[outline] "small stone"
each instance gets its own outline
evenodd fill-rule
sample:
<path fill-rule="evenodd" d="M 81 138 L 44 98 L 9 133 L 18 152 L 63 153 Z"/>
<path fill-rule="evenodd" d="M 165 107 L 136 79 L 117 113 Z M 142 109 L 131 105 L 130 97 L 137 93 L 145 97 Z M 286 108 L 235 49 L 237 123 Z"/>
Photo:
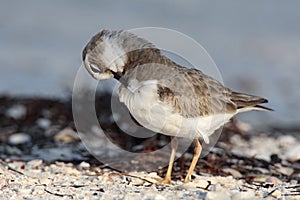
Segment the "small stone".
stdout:
<path fill-rule="evenodd" d="M 158 183 L 162 181 L 163 180 L 162 178 L 158 176 L 156 172 L 152 172 L 148 174 L 149 173 L 141 172 L 137 172 L 133 171 L 128 173 L 130 174 L 128 175 L 135 177 L 137 177 L 141 179 L 147 180 L 149 182 L 154 183 Z"/>
<path fill-rule="evenodd" d="M 281 198 L 282 194 L 280 190 L 276 189 L 278 190 L 276 190 L 270 195 L 273 197 L 278 199 Z"/>
<path fill-rule="evenodd" d="M 285 167 L 284 167 L 280 164 L 275 164 L 276 168 L 276 172 L 277 171 L 285 175 L 290 176 L 294 171 L 294 169 L 293 168 Z"/>
<path fill-rule="evenodd" d="M 205 180 L 202 178 L 197 178 L 197 175 L 196 178 L 193 183 L 194 185 L 195 183 L 196 187 L 201 188 L 208 188 L 206 187 L 210 185 L 210 181 Z"/>
<path fill-rule="evenodd" d="M 106 175 L 103 177 L 102 178 L 102 182 L 105 183 L 109 183 L 113 182 L 113 180 L 110 176 Z"/>
<path fill-rule="evenodd" d="M 261 150 L 266 152 L 265 153 L 262 153 L 253 157 L 256 159 L 259 159 L 269 162 L 271 161 L 270 155 L 268 153 L 267 154 L 268 150 Z"/>
<path fill-rule="evenodd" d="M 136 145 L 132 147 L 132 151 L 140 151 L 144 149 L 144 145 Z"/>
<path fill-rule="evenodd" d="M 297 185 L 298 184 L 298 180 L 293 179 L 291 180 L 290 181 L 290 185 Z M 299 177 L 300 179 L 300 176 L 298 176 Z M 299 173 L 299 175 L 300 175 L 300 174 Z"/>
<path fill-rule="evenodd" d="M 226 167 L 222 169 L 223 172 L 231 174 L 234 178 L 242 178 L 242 174 L 238 171 L 234 169 Z"/>
<path fill-rule="evenodd" d="M 143 185 L 145 181 L 141 179 L 137 178 L 132 178 L 132 182 L 131 180 L 130 184 L 136 186 Z"/>
<path fill-rule="evenodd" d="M 44 195 L 45 194 L 45 190 L 44 186 L 35 186 L 32 192 L 32 195 Z"/>
<path fill-rule="evenodd" d="M 82 161 L 84 162 L 82 162 L 78 165 L 79 169 L 89 169 L 90 168 L 90 164 L 86 162 Z"/>
<path fill-rule="evenodd" d="M 255 192 L 251 190 L 248 191 L 238 192 L 235 194 L 231 196 L 232 200 L 250 200 L 255 199 Z"/>
<path fill-rule="evenodd" d="M 4 187 L 8 185 L 7 180 L 1 178 L 0 181 L 0 190 Z"/>
<path fill-rule="evenodd" d="M 265 180 L 270 176 L 264 175 L 260 175 L 256 176 L 253 180 L 253 182 L 263 183 L 267 181 Z"/>
<path fill-rule="evenodd" d="M 48 119 L 43 118 L 39 118 L 36 122 L 39 127 L 46 129 L 50 127 L 51 123 L 52 122 Z"/>
<path fill-rule="evenodd" d="M 25 117 L 25 116 L 27 112 L 27 110 L 25 106 L 20 104 L 16 104 L 18 105 L 14 105 L 7 110 L 5 114 L 7 115 L 5 116 L 15 119 L 20 119 L 24 117 Z"/>
<path fill-rule="evenodd" d="M 165 200 L 167 199 L 163 196 L 159 194 L 157 195 L 155 195 L 154 200 Z"/>
<path fill-rule="evenodd" d="M 277 141 L 280 146 L 280 147 L 287 148 L 295 145 L 297 142 L 296 138 L 290 135 L 284 135 L 280 136 L 277 140 Z"/>
<path fill-rule="evenodd" d="M 58 142 L 67 143 L 72 143 L 78 140 L 79 140 L 79 136 L 78 135 L 73 129 L 70 128 L 66 128 L 64 129 L 59 132 L 54 136 L 54 140 Z"/>
<path fill-rule="evenodd" d="M 300 160 L 300 145 L 293 145 L 285 152 L 284 157 L 285 159 L 291 162 L 295 162 L 299 160 Z"/>
<path fill-rule="evenodd" d="M 205 200 L 230 200 L 231 198 L 229 192 L 221 191 L 215 191 L 211 192 L 208 192 L 206 196 Z"/>
<path fill-rule="evenodd" d="M 262 190 L 257 190 L 255 195 L 257 199 L 258 198 L 261 199 L 265 198 L 265 192 Z"/>
<path fill-rule="evenodd" d="M 188 159 L 192 159 L 193 158 L 193 154 L 192 154 L 188 152 L 183 155 L 184 157 L 184 158 Z"/>
<path fill-rule="evenodd" d="M 253 170 L 255 170 L 261 173 L 262 174 L 268 174 L 269 172 L 269 170 L 265 168 L 259 167 L 254 167 Z"/>
<path fill-rule="evenodd" d="M 31 140 L 31 139 L 30 135 L 29 135 L 25 133 L 17 133 L 10 135 L 8 139 L 8 143 L 12 145 L 18 145 L 30 142 Z"/>
<path fill-rule="evenodd" d="M 39 178 L 39 182 L 44 185 L 50 185 L 52 182 L 52 180 L 48 177 L 41 176 L 43 177 Z"/>
<path fill-rule="evenodd" d="M 32 190 L 33 189 L 27 188 L 21 188 L 18 190 L 18 194 L 21 196 L 23 196 L 23 197 L 28 195 L 31 194 Z"/>
<path fill-rule="evenodd" d="M 267 178 L 266 181 L 267 182 L 271 183 L 275 185 L 278 185 L 282 183 L 282 181 L 276 177 L 272 176 L 271 176 Z"/>
<path fill-rule="evenodd" d="M 17 161 L 13 162 L 8 163 L 8 166 L 13 169 L 20 170 L 22 168 L 24 168 L 24 164 L 25 166 L 24 162 L 20 162 Z"/>
<path fill-rule="evenodd" d="M 27 165 L 28 167 L 32 169 L 35 168 L 36 168 L 42 165 L 43 161 L 44 160 L 32 160 L 28 162 Z"/>

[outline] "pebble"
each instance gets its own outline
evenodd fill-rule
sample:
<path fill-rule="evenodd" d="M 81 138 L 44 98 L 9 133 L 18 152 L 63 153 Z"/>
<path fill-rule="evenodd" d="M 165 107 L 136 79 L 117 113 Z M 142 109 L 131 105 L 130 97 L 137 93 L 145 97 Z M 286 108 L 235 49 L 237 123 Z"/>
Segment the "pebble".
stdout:
<path fill-rule="evenodd" d="M 13 105 L 13 106 L 7 109 L 5 114 L 6 116 L 17 120 L 18 119 L 24 118 L 27 112 L 27 110 L 25 106 L 21 104 L 16 104 L 18 105 Z"/>
<path fill-rule="evenodd" d="M 285 148 L 289 147 L 294 146 L 297 142 L 296 138 L 290 135 L 281 135 L 283 136 L 278 137 L 277 141 L 280 146 L 281 147 Z"/>
<path fill-rule="evenodd" d="M 263 174 L 268 174 L 269 172 L 269 170 L 265 168 L 259 167 L 254 167 L 253 169 L 258 171 L 259 172 Z"/>
<path fill-rule="evenodd" d="M 158 176 L 156 172 L 149 173 L 141 172 L 136 172 L 132 171 L 134 172 L 129 172 L 129 175 L 143 179 L 144 179 L 152 183 L 157 183 L 161 181 L 162 179 L 162 178 Z"/>
<path fill-rule="evenodd" d="M 250 142 L 251 144 L 251 148 L 253 152 L 253 154 L 255 158 L 259 158 L 265 160 L 269 162 L 271 160 L 270 157 L 273 154 L 277 154 L 280 152 L 279 145 L 276 141 L 276 139 L 269 137 L 265 136 L 261 136 L 259 137 L 253 137 Z"/>
<path fill-rule="evenodd" d="M 206 196 L 205 200 L 230 200 L 231 198 L 230 194 L 227 190 L 226 192 L 224 191 L 217 191 L 213 192 L 208 192 Z"/>
<path fill-rule="evenodd" d="M 282 194 L 280 190 L 276 189 L 278 190 L 276 190 L 270 195 L 273 197 L 277 198 L 277 199 L 281 198 Z"/>
<path fill-rule="evenodd" d="M 27 166 L 32 169 L 36 168 L 42 165 L 43 161 L 44 160 L 39 160 L 41 159 L 37 160 L 32 160 L 27 163 Z"/>
<path fill-rule="evenodd" d="M 294 171 L 294 169 L 293 168 L 285 167 L 284 167 L 280 164 L 275 164 L 276 168 L 276 172 L 277 171 L 285 175 L 290 176 Z"/>
<path fill-rule="evenodd" d="M 44 118 L 39 118 L 36 122 L 39 127 L 46 129 L 50 127 L 51 123 L 52 122 L 48 119 Z"/>
<path fill-rule="evenodd" d="M 145 181 L 141 179 L 137 178 L 132 178 L 130 182 L 130 184 L 136 186 L 143 185 Z"/>
<path fill-rule="evenodd" d="M 242 178 L 242 174 L 238 171 L 234 169 L 226 167 L 222 169 L 223 172 L 231 174 L 234 178 Z"/>
<path fill-rule="evenodd" d="M 101 177 L 101 181 L 105 184 L 112 183 L 113 181 L 113 180 L 109 175 L 105 175 Z"/>
<path fill-rule="evenodd" d="M 295 162 L 299 160 L 300 160 L 300 146 L 299 144 L 297 145 L 293 145 L 288 149 L 286 151 L 284 155 L 284 158 L 289 161 L 291 162 Z"/>
<path fill-rule="evenodd" d="M 7 180 L 3 179 L 0 179 L 0 189 L 8 185 Z"/>
<path fill-rule="evenodd" d="M 31 140 L 31 136 L 25 133 L 17 133 L 10 135 L 8 139 L 8 143 L 12 145 L 18 145 L 30 142 Z"/>
<path fill-rule="evenodd" d="M 282 183 L 282 181 L 276 177 L 272 176 L 271 176 L 267 178 L 266 181 L 267 182 L 271 183 L 275 185 L 283 184 Z"/>
<path fill-rule="evenodd" d="M 40 196 L 41 195 L 45 194 L 44 186 L 35 186 L 33 192 L 32 190 L 32 195 Z"/>
<path fill-rule="evenodd" d="M 58 142 L 67 143 L 72 143 L 78 140 L 79 140 L 79 136 L 78 135 L 73 129 L 70 128 L 66 128 L 64 129 L 59 132 L 54 136 L 54 140 Z"/>
<path fill-rule="evenodd" d="M 267 178 L 269 178 L 269 176 L 267 175 L 260 175 L 256 176 L 253 180 L 253 182 L 263 183 L 266 182 Z"/>
<path fill-rule="evenodd" d="M 186 183 L 182 184 L 182 183 L 177 186 L 175 186 L 176 189 L 180 189 L 183 190 L 181 189 L 187 190 L 194 189 L 198 187 L 200 188 L 199 184 L 197 183 L 191 182 Z M 203 187 L 201 188 L 206 188 L 204 187 Z"/>
<path fill-rule="evenodd" d="M 53 180 L 52 180 L 48 177 L 43 176 L 39 178 L 39 182 L 44 185 L 51 185 L 51 184 Z"/>
<path fill-rule="evenodd" d="M 155 196 L 154 199 L 155 200 L 165 200 L 167 199 L 163 196 L 159 194 Z"/>
<path fill-rule="evenodd" d="M 235 193 L 237 194 L 232 195 L 231 199 L 234 200 L 251 200 L 255 199 L 255 192 L 251 190 L 247 191 L 246 191 Z"/>
<path fill-rule="evenodd" d="M 133 145 L 132 151 L 140 151 L 144 149 L 146 147 L 143 145 L 135 145 L 134 147 Z"/>
<path fill-rule="evenodd" d="M 78 166 L 79 169 L 89 169 L 90 168 L 90 164 L 86 162 L 82 161 L 84 162 L 81 162 Z"/>

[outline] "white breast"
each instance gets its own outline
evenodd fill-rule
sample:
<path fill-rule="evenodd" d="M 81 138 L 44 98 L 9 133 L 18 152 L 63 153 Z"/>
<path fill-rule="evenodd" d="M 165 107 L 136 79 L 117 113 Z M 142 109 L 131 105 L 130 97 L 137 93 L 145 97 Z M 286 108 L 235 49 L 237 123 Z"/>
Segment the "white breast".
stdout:
<path fill-rule="evenodd" d="M 150 80 L 139 82 L 136 80 L 131 80 L 127 88 L 121 85 L 119 89 L 119 98 L 128 108 L 133 117 L 143 126 L 153 131 L 168 135 L 193 139 L 201 137 L 206 143 L 210 143 L 208 137 L 217 129 L 228 121 L 234 114 L 221 114 L 210 116 L 201 116 L 194 118 L 184 118 L 178 113 L 173 112 L 173 108 L 166 104 L 160 101 L 157 92 L 157 80 Z"/>

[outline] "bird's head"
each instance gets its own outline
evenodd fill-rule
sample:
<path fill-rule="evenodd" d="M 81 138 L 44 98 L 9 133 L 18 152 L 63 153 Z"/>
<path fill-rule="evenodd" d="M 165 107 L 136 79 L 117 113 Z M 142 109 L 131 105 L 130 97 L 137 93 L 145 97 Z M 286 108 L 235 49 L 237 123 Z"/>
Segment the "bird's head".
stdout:
<path fill-rule="evenodd" d="M 107 79 L 114 77 L 118 74 L 123 72 L 126 61 L 125 53 L 122 48 L 117 36 L 121 33 L 120 32 L 114 31 L 103 30 L 95 35 L 89 42 L 84 49 L 82 55 L 83 63 L 85 67 L 92 77 L 98 80 L 102 80 Z"/>
<path fill-rule="evenodd" d="M 83 63 L 85 67 L 92 77 L 98 80 L 103 80 L 111 78 L 119 79 L 124 72 L 124 68 L 129 61 L 129 53 L 142 48 L 151 48 L 154 46 L 144 39 L 140 38 L 133 34 L 126 31 L 118 31 L 102 30 L 91 39 L 84 49 L 82 55 Z"/>

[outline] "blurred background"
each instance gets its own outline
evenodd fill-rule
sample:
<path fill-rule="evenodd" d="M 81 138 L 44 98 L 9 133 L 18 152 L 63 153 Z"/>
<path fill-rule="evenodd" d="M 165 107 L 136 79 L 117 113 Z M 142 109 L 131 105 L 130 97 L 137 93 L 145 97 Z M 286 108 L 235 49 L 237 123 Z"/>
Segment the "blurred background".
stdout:
<path fill-rule="evenodd" d="M 276 112 L 264 113 L 255 112 L 240 116 L 245 120 L 262 125 L 300 127 L 300 92 L 298 88 L 300 84 L 300 1 L 291 1 L 287 2 L 270 0 L 262 1 L 179 1 L 164 1 L 155 0 L 142 2 L 137 0 L 127 1 L 40 1 L 29 0 L 27 1 L 6 1 L 1 3 L 0 12 L 0 93 L 20 96 L 67 97 L 72 89 L 75 75 L 81 64 L 81 54 L 82 50 L 91 37 L 100 30 L 104 28 L 113 29 L 129 29 L 148 26 L 164 27 L 176 30 L 193 38 L 207 50 L 217 65 L 222 75 L 225 85 L 235 90 L 263 96 L 270 100 L 268 106 L 273 108 Z"/>

